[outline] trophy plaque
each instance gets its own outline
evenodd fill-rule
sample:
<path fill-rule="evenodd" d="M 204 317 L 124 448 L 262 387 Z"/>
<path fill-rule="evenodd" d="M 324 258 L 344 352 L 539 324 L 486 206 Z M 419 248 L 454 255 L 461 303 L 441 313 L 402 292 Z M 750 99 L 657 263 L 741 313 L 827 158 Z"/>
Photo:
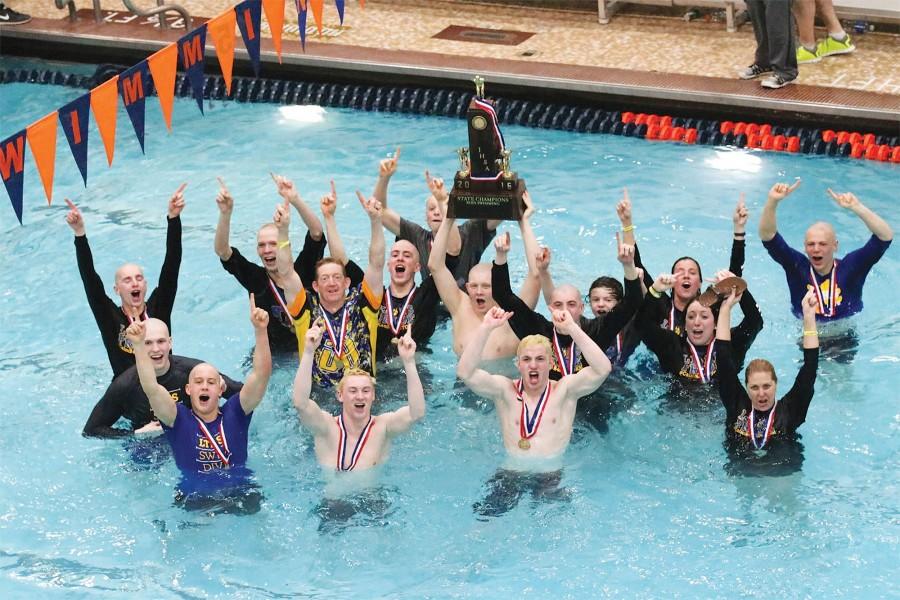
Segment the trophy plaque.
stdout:
<path fill-rule="evenodd" d="M 479 75 L 474 78 L 476 92 L 467 109 L 469 148 L 459 148 L 460 169 L 455 175 L 454 184 L 449 196 L 448 216 L 452 218 L 473 218 L 507 220 L 519 220 L 524 212 L 523 195 L 526 189 L 524 180 L 510 170 L 510 151 L 506 148 L 492 101 L 484 98 L 484 81 Z"/>

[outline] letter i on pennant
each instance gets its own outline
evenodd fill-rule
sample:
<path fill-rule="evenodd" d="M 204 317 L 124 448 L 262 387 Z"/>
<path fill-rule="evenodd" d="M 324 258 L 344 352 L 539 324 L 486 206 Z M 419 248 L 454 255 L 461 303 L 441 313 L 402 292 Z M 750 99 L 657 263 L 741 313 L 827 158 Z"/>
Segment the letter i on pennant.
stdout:
<path fill-rule="evenodd" d="M 0 142 L 0 172 L 14 211 L 20 224 L 22 224 L 24 165 L 24 155 L 26 132 L 24 129 Z"/>
<path fill-rule="evenodd" d="M 258 78 L 260 70 L 260 38 L 259 34 L 260 28 L 262 3 L 261 0 L 245 0 L 234 7 L 237 22 L 255 74 Z"/>
<path fill-rule="evenodd" d="M 58 110 L 60 123 L 67 139 L 72 154 L 83 180 L 85 187 L 87 180 L 87 165 L 88 135 L 89 131 L 88 122 L 91 95 L 88 93 L 63 106 Z"/>

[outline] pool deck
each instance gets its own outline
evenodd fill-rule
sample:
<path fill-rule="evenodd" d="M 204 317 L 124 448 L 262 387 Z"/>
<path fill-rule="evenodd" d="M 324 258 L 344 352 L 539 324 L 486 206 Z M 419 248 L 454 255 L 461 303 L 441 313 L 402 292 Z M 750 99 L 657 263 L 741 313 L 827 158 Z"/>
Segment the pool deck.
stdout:
<path fill-rule="evenodd" d="M 469 88 L 474 74 L 484 75 L 491 94 L 519 97 L 551 98 L 557 101 L 593 103 L 628 110 L 688 116 L 716 115 L 725 119 L 804 123 L 900 135 L 900 35 L 877 32 L 854 36 L 857 52 L 802 66 L 799 83 L 779 90 L 764 90 L 757 81 L 740 81 L 733 74 L 751 61 L 755 43 L 749 23 L 730 34 L 722 22 L 687 21 L 670 11 L 637 10 L 616 16 L 609 25 L 598 24 L 596 12 L 585 10 L 554 10 L 462 2 L 410 0 L 369 0 L 363 11 L 357 3 L 347 3 L 343 26 L 332 4 L 325 7 L 324 36 L 308 35 L 305 53 L 299 44 L 292 2 L 286 8 L 284 36 L 281 65 L 264 28 L 261 77 L 301 77 L 327 80 Z M 16 9 L 35 16 L 27 25 L 0 28 L 0 52 L 60 59 L 76 55 L 85 60 L 129 64 L 182 36 L 184 29 L 161 30 L 145 18 L 130 18 L 121 3 L 103 0 L 105 22 L 95 23 L 85 0 L 76 3 L 80 10 L 74 23 L 46 0 L 10 0 Z M 196 20 L 214 17 L 229 6 L 228 1 L 188 0 L 182 3 Z M 242 42 L 236 41 L 235 74 L 250 74 Z M 208 55 L 214 52 L 208 39 Z"/>

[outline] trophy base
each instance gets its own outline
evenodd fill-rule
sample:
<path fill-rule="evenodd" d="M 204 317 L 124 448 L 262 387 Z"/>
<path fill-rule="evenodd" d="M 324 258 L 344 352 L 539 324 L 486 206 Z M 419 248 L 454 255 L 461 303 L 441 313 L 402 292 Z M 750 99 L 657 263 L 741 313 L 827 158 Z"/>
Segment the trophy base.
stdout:
<path fill-rule="evenodd" d="M 524 179 L 519 179 L 515 174 L 509 179 L 502 178 L 495 181 L 473 181 L 468 175 L 464 176 L 457 173 L 452 190 L 449 195 L 448 218 L 472 218 L 496 220 L 520 220 L 525 210 L 523 195 L 526 190 Z"/>

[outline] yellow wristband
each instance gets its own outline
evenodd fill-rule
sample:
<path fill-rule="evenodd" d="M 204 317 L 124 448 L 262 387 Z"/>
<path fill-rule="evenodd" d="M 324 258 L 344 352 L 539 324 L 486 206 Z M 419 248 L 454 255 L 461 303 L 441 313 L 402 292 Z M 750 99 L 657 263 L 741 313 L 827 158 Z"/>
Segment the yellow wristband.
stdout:
<path fill-rule="evenodd" d="M 803 336 L 809 336 L 818 335 L 818 334 L 817 330 L 804 330 L 803 332 Z"/>
<path fill-rule="evenodd" d="M 288 240 L 283 241 L 278 243 L 278 248 L 281 249 L 282 249 L 290 245 L 290 241 Z"/>
<path fill-rule="evenodd" d="M 624 232 L 628 232 L 632 231 L 637 227 L 634 225 L 628 225 L 630 226 L 623 227 L 622 230 Z"/>
<path fill-rule="evenodd" d="M 663 295 L 659 292 L 651 285 L 648 289 L 648 291 L 652 296 L 656 298 L 659 298 Z"/>

